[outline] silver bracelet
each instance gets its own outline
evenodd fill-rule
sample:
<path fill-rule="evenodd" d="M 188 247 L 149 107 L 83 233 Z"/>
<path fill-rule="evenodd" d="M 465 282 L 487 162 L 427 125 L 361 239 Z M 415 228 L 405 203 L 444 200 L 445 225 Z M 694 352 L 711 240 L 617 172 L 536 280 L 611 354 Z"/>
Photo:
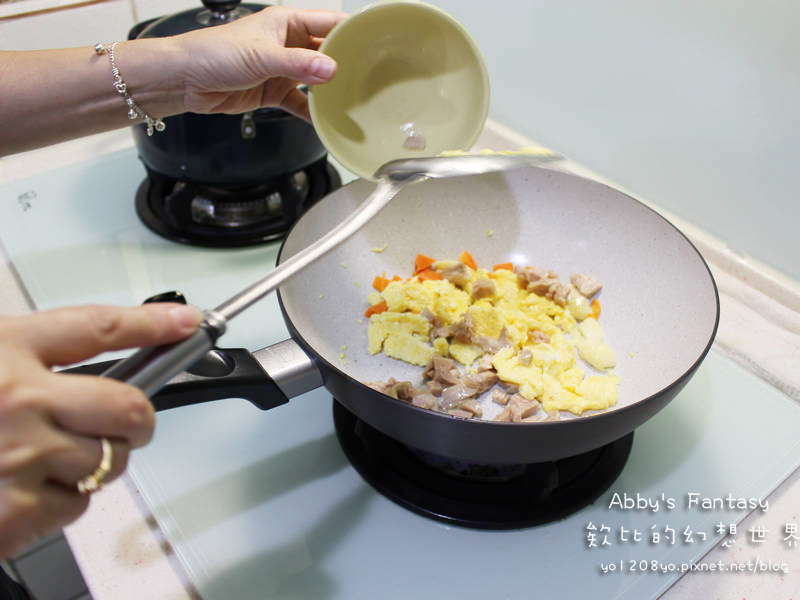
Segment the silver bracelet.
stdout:
<path fill-rule="evenodd" d="M 151 137 L 154 131 L 161 132 L 165 130 L 165 122 L 161 119 L 155 119 L 148 115 L 134 100 L 127 90 L 127 85 L 122 78 L 119 69 L 116 64 L 114 54 L 114 50 L 118 42 L 114 42 L 109 46 L 105 46 L 101 43 L 98 43 L 93 47 L 97 55 L 108 54 L 112 72 L 113 80 L 113 89 L 122 96 L 128 107 L 128 118 L 132 120 L 139 118 L 143 120 L 147 127 L 147 135 Z"/>

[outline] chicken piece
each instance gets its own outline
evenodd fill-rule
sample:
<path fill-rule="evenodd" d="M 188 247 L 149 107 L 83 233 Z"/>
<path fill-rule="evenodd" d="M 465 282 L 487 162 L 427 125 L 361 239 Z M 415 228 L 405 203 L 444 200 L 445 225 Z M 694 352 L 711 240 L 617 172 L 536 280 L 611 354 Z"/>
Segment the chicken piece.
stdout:
<path fill-rule="evenodd" d="M 458 384 L 445 388 L 443 391 L 439 401 L 440 406 L 445 410 L 456 408 L 469 398 L 473 398 L 478 394 L 478 390 L 467 386 L 463 383 L 458 383 Z"/>
<path fill-rule="evenodd" d="M 570 287 L 561 283 L 556 272 L 536 267 L 516 267 L 515 272 L 517 275 L 519 284 L 529 291 L 540 296 L 549 298 L 561 306 L 565 306 L 569 293 Z"/>
<path fill-rule="evenodd" d="M 369 382 L 366 385 L 379 392 L 397 399 L 407 401 L 411 401 L 414 395 L 426 390 L 418 390 L 414 388 L 410 381 L 397 382 L 393 377 L 385 381 Z"/>
<path fill-rule="evenodd" d="M 449 409 L 451 410 L 445 411 L 450 415 L 469 419 L 473 417 L 473 413 L 469 411 L 460 409 L 461 408 Z"/>
<path fill-rule="evenodd" d="M 481 335 L 474 336 L 471 342 L 486 352 L 493 354 L 503 348 L 512 344 L 508 337 L 506 329 L 504 328 L 498 338 L 493 338 L 486 336 L 479 336 Z"/>
<path fill-rule="evenodd" d="M 430 380 L 425 384 L 429 392 L 435 396 L 441 396 L 444 386 L 440 381 Z"/>
<path fill-rule="evenodd" d="M 509 394 L 499 388 L 492 389 L 491 397 L 492 401 L 499 405 L 503 406 L 507 405 L 510 398 Z"/>
<path fill-rule="evenodd" d="M 547 297 L 553 300 L 557 304 L 562 307 L 565 306 L 569 295 L 570 287 L 559 282 L 551 283 L 550 288 L 547 294 Z"/>
<path fill-rule="evenodd" d="M 570 279 L 571 282 L 583 296 L 590 298 L 602 288 L 602 283 L 593 276 L 582 274 L 573 274 Z"/>
<path fill-rule="evenodd" d="M 463 376 L 462 381 L 466 386 L 477 390 L 478 394 L 482 394 L 492 388 L 497 381 L 497 374 L 493 371 L 484 371 L 477 373 L 469 373 Z"/>
<path fill-rule="evenodd" d="M 550 343 L 550 336 L 541 331 L 536 329 L 528 330 L 528 338 L 533 341 L 537 343 Z"/>
<path fill-rule="evenodd" d="M 493 370 L 492 359 L 493 358 L 491 354 L 484 354 L 478 361 L 476 365 L 477 372 L 480 373 L 480 372 Z"/>
<path fill-rule="evenodd" d="M 388 388 L 384 393 L 394 398 L 405 401 L 410 401 L 414 393 L 414 389 L 410 381 L 403 381 L 402 382 L 398 382 Z"/>
<path fill-rule="evenodd" d="M 445 387 L 458 384 L 460 380 L 460 371 L 453 360 L 439 356 L 434 356 L 423 374 L 424 379 L 429 379 L 439 383 Z"/>
<path fill-rule="evenodd" d="M 449 336 L 452 336 L 455 341 L 468 344 L 474 342 L 476 336 L 474 328 L 474 324 L 470 315 L 465 315 L 460 321 L 449 327 Z"/>
<path fill-rule="evenodd" d="M 486 336 L 478 335 L 475 331 L 474 323 L 471 316 L 467 314 L 458 322 L 449 326 L 436 328 L 432 328 L 431 335 L 432 340 L 439 336 L 450 338 L 454 341 L 464 344 L 471 344 L 478 347 L 487 353 L 493 354 L 502 348 L 511 345 L 505 328 L 497 339 Z"/>
<path fill-rule="evenodd" d="M 432 324 L 429 338 L 432 345 L 435 341 L 435 340 L 439 338 L 444 338 L 446 341 L 452 334 L 452 326 L 448 326 Z"/>
<path fill-rule="evenodd" d="M 526 367 L 531 365 L 532 359 L 533 354 L 529 348 L 523 348 L 517 356 L 517 360 L 520 365 Z"/>
<path fill-rule="evenodd" d="M 495 282 L 491 280 L 483 278 L 478 278 L 473 284 L 471 290 L 471 298 L 474 300 L 478 300 L 489 297 L 495 296 L 497 291 Z"/>
<path fill-rule="evenodd" d="M 429 338 L 432 344 L 437 338 L 442 338 L 446 339 L 453 335 L 454 325 L 444 325 L 441 321 L 431 310 L 426 307 L 419 314 L 431 323 L 430 335 Z"/>
<path fill-rule="evenodd" d="M 391 376 L 388 380 L 382 381 L 366 382 L 367 386 L 381 393 L 386 394 L 389 389 L 398 382 Z"/>
<path fill-rule="evenodd" d="M 431 393 L 416 391 L 411 398 L 411 403 L 416 406 L 430 410 L 434 409 L 438 402 L 437 398 Z"/>
<path fill-rule="evenodd" d="M 558 275 L 555 272 L 538 267 L 525 267 L 515 266 L 514 271 L 518 278 L 519 285 L 524 288 L 528 288 L 530 284 L 537 282 L 541 280 L 558 279 Z"/>
<path fill-rule="evenodd" d="M 522 422 L 522 420 L 537 413 L 540 406 L 538 402 L 529 400 L 517 392 L 509 399 L 508 407 L 511 410 L 512 422 Z"/>
<path fill-rule="evenodd" d="M 548 279 L 543 279 L 541 280 L 535 281 L 528 284 L 526 289 L 531 292 L 544 297 L 549 292 L 552 281 Z"/>
<path fill-rule="evenodd" d="M 482 409 L 480 405 L 476 399 L 470 399 L 461 403 L 461 405 L 457 408 L 471 412 L 473 416 L 478 417 L 482 417 Z"/>
<path fill-rule="evenodd" d="M 560 306 L 565 306 L 569 293 L 570 288 L 557 280 L 546 279 L 529 284 L 527 289 L 531 292 L 550 299 Z"/>
<path fill-rule="evenodd" d="M 435 267 L 436 271 L 441 274 L 443 278 L 449 281 L 458 288 L 463 288 L 471 281 L 472 273 L 470 269 L 464 263 L 455 261 L 439 261 Z"/>
<path fill-rule="evenodd" d="M 436 316 L 428 307 L 424 307 L 419 314 L 430 322 L 434 326 L 440 325 Z"/>
<path fill-rule="evenodd" d="M 503 410 L 494 417 L 493 421 L 498 422 L 512 422 L 512 417 L 511 410 L 509 407 L 505 407 Z"/>
<path fill-rule="evenodd" d="M 520 387 L 516 384 L 500 380 L 499 379 L 498 384 L 507 394 L 512 395 L 518 393 Z"/>

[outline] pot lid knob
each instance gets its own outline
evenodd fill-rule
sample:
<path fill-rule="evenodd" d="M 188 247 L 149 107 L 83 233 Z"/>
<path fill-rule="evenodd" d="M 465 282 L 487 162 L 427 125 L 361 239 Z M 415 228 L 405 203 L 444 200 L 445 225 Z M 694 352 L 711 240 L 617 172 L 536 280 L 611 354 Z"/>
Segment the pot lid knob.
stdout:
<path fill-rule="evenodd" d="M 241 2 L 241 0 L 202 0 L 203 5 L 214 13 L 228 13 L 235 9 Z"/>

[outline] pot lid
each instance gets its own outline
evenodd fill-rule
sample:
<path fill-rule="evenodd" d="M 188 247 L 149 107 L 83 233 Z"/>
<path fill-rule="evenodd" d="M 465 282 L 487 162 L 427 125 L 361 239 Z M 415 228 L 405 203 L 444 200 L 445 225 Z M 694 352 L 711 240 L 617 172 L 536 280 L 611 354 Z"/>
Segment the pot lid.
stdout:
<path fill-rule="evenodd" d="M 183 33 L 201 28 L 223 24 L 267 7 L 261 4 L 243 3 L 239 0 L 202 0 L 202 6 L 135 25 L 129 34 L 129 39 L 138 38 L 164 37 Z"/>

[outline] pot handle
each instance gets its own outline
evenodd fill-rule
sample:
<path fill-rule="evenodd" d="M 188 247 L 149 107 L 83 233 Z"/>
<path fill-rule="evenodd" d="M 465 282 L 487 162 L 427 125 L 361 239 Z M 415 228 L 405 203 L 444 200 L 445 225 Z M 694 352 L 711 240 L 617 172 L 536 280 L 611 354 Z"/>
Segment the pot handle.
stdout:
<path fill-rule="evenodd" d="M 286 403 L 293 397 L 322 385 L 322 376 L 312 360 L 294 341 L 290 339 L 251 353 L 243 348 L 227 349 L 213 348 L 187 370 L 173 377 L 150 399 L 157 411 L 226 398 L 244 398 L 264 411 Z M 76 374 L 101 375 L 119 361 L 113 360 L 69 368 L 58 372 Z"/>

